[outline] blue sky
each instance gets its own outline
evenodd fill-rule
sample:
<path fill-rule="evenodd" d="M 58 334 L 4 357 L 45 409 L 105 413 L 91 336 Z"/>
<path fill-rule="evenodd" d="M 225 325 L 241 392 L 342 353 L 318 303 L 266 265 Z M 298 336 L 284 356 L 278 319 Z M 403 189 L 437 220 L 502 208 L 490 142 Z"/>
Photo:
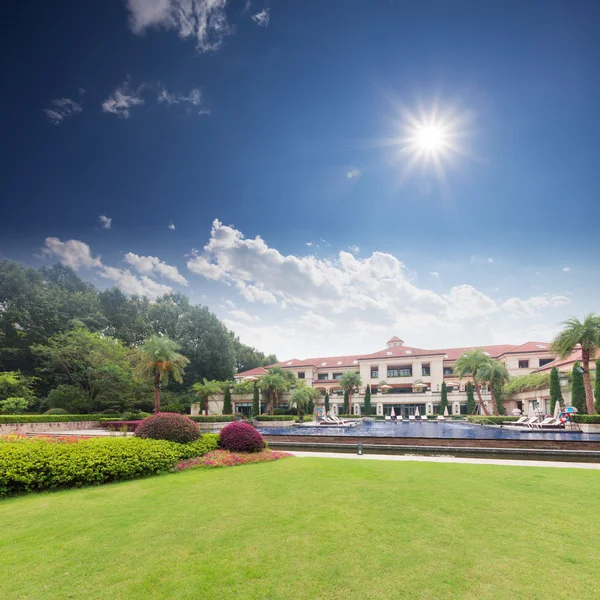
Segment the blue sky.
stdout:
<path fill-rule="evenodd" d="M 404 2 L 352 0 L 326 2 L 189 0 L 109 0 L 101 3 L 40 3 L 34 11 L 16 2 L 2 9 L 10 26 L 1 39 L 4 80 L 0 126 L 2 149 L 0 256 L 35 265 L 61 260 L 101 287 L 117 284 L 127 292 L 183 291 L 212 309 L 247 342 L 286 357 L 376 351 L 395 333 L 417 348 L 549 339 L 562 319 L 597 309 L 600 206 L 596 171 L 600 145 L 598 57 L 600 44 L 594 30 L 600 10 L 593 2 Z M 436 170 L 432 158 L 415 160 L 410 122 L 420 131 L 436 110 L 435 122 L 455 149 L 436 154 L 444 174 Z"/>

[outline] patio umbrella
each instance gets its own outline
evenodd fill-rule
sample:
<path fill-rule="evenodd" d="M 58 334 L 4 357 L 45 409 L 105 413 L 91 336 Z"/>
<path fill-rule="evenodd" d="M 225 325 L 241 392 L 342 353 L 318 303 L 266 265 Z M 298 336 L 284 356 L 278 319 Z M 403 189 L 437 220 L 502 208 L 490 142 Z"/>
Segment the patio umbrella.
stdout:
<path fill-rule="evenodd" d="M 419 408 L 417 407 L 415 410 L 415 416 L 418 417 L 420 416 Z"/>
<path fill-rule="evenodd" d="M 448 406 L 446 406 L 444 410 L 444 417 L 448 417 L 449 415 Z"/>
<path fill-rule="evenodd" d="M 557 419 L 562 411 L 559 400 L 557 401 L 555 405 L 554 413 L 553 415 L 554 419 Z"/>
<path fill-rule="evenodd" d="M 533 404 L 533 402 L 529 402 L 528 414 L 528 418 L 531 419 L 537 418 L 536 417 L 535 410 Z"/>
<path fill-rule="evenodd" d="M 394 408 L 395 407 L 392 407 L 391 414 L 392 417 L 395 417 L 396 415 Z"/>

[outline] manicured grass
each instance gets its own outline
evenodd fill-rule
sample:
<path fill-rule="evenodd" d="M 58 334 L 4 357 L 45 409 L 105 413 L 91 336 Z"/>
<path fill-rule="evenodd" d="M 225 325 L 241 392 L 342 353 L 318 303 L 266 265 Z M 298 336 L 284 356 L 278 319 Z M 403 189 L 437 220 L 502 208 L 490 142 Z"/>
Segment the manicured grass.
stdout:
<path fill-rule="evenodd" d="M 294 458 L 270 463 L 223 469 L 190 471 L 100 487 L 12 498 L 0 502 L 0 593 L 1 599 L 220 599 L 325 599 L 329 600 L 411 598 L 590 599 L 600 598 L 600 522 L 596 513 L 600 496 L 600 476 L 594 471 L 541 468 Z"/>

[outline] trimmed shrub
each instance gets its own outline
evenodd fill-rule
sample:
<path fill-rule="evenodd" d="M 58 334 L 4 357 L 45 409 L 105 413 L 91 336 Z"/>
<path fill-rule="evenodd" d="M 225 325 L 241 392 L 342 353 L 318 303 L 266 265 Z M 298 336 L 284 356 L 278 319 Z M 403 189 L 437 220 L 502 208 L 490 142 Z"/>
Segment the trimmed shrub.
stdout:
<path fill-rule="evenodd" d="M 64 415 L 68 414 L 67 411 L 61 408 L 52 408 L 43 413 L 46 415 Z"/>
<path fill-rule="evenodd" d="M 260 415 L 255 418 L 256 421 L 292 421 L 297 419 L 297 416 L 293 415 L 268 415 Z"/>
<path fill-rule="evenodd" d="M 141 420 L 152 416 L 152 414 L 141 411 L 137 411 L 126 411 L 120 415 L 120 419 L 128 421 Z M 163 411 L 166 412 L 171 412 L 169 411 Z"/>
<path fill-rule="evenodd" d="M 261 434 L 253 427 L 247 423 L 243 422 L 232 422 L 223 428 L 220 433 L 220 444 L 222 448 L 235 452 L 258 452 L 264 448 L 264 440 Z"/>
<path fill-rule="evenodd" d="M 338 415 L 339 418 L 348 419 L 358 419 L 362 418 L 361 415 L 349 414 L 342 414 Z"/>
<path fill-rule="evenodd" d="M 180 459 L 184 460 L 203 456 L 209 452 L 217 449 L 219 445 L 219 435 L 217 434 L 207 433 L 209 434 L 204 434 L 196 441 L 184 444 L 177 444 L 176 448 L 179 454 Z"/>
<path fill-rule="evenodd" d="M 186 443 L 196 441 L 200 436 L 199 426 L 188 417 L 177 413 L 158 413 L 148 418 L 143 420 L 137 428 L 135 432 L 136 437 L 160 440 L 166 440 L 181 443 Z"/>
<path fill-rule="evenodd" d="M 477 424 L 488 425 L 494 425 L 501 424 L 505 422 L 513 421 L 517 421 L 519 417 L 515 416 L 480 416 L 472 415 L 467 417 L 467 421 L 471 423 Z"/>
<path fill-rule="evenodd" d="M 28 414 L 24 415 L 0 415 L 0 424 L 40 423 L 57 422 L 70 422 L 93 421 L 100 421 L 101 416 L 97 414 L 74 415 L 70 414 L 63 415 L 61 414 L 57 415 L 53 414 L 35 415 Z"/>
<path fill-rule="evenodd" d="M 230 422 L 235 421 L 236 417 L 233 415 L 195 415 L 189 417 L 192 421 L 200 423 L 209 423 Z"/>
<path fill-rule="evenodd" d="M 589 424 L 600 424 L 600 415 L 598 414 L 594 415 L 576 414 L 571 416 L 572 420 L 576 423 Z"/>

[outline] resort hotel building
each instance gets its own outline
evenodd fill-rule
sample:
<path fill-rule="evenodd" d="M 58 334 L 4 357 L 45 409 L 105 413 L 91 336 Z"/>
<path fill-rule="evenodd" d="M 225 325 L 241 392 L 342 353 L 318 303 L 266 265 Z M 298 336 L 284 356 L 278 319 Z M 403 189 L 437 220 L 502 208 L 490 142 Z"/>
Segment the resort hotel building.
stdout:
<path fill-rule="evenodd" d="M 440 405 L 442 382 L 447 386 L 449 412 L 454 415 L 467 414 L 467 396 L 465 388 L 470 378 L 459 379 L 454 373 L 454 364 L 463 353 L 474 348 L 449 348 L 428 350 L 406 346 L 400 338 L 393 336 L 382 350 L 369 354 L 301 359 L 294 358 L 276 364 L 281 368 L 292 372 L 296 378 L 305 380 L 307 384 L 321 391 L 322 396 L 329 392 L 331 409 L 338 415 L 343 411 L 343 392 L 339 385 L 339 380 L 345 371 L 352 370 L 360 373 L 362 385 L 358 393 L 353 396 L 352 401 L 354 414 L 362 414 L 364 394 L 367 385 L 371 386 L 371 408 L 378 415 L 388 415 L 393 412 L 406 418 L 419 410 L 419 414 L 438 414 Z M 529 342 L 519 345 L 493 345 L 477 347 L 493 359 L 504 362 L 510 376 L 526 375 L 534 372 L 548 370 L 555 364 L 560 365 L 562 370 L 571 369 L 577 357 L 575 352 L 573 357 L 560 361 L 550 352 L 550 344 L 546 342 Z M 541 390 L 523 398 L 513 397 L 503 400 L 507 411 L 517 408 L 527 411 L 531 402 L 535 407 L 549 412 L 549 392 Z M 261 379 L 275 364 L 238 373 L 235 377 L 236 382 Z M 249 398 L 237 403 L 234 397 L 235 411 L 249 414 Z M 489 390 L 484 386 L 481 391 L 484 402 L 491 401 Z M 288 407 L 285 394 L 280 401 L 280 408 Z"/>

